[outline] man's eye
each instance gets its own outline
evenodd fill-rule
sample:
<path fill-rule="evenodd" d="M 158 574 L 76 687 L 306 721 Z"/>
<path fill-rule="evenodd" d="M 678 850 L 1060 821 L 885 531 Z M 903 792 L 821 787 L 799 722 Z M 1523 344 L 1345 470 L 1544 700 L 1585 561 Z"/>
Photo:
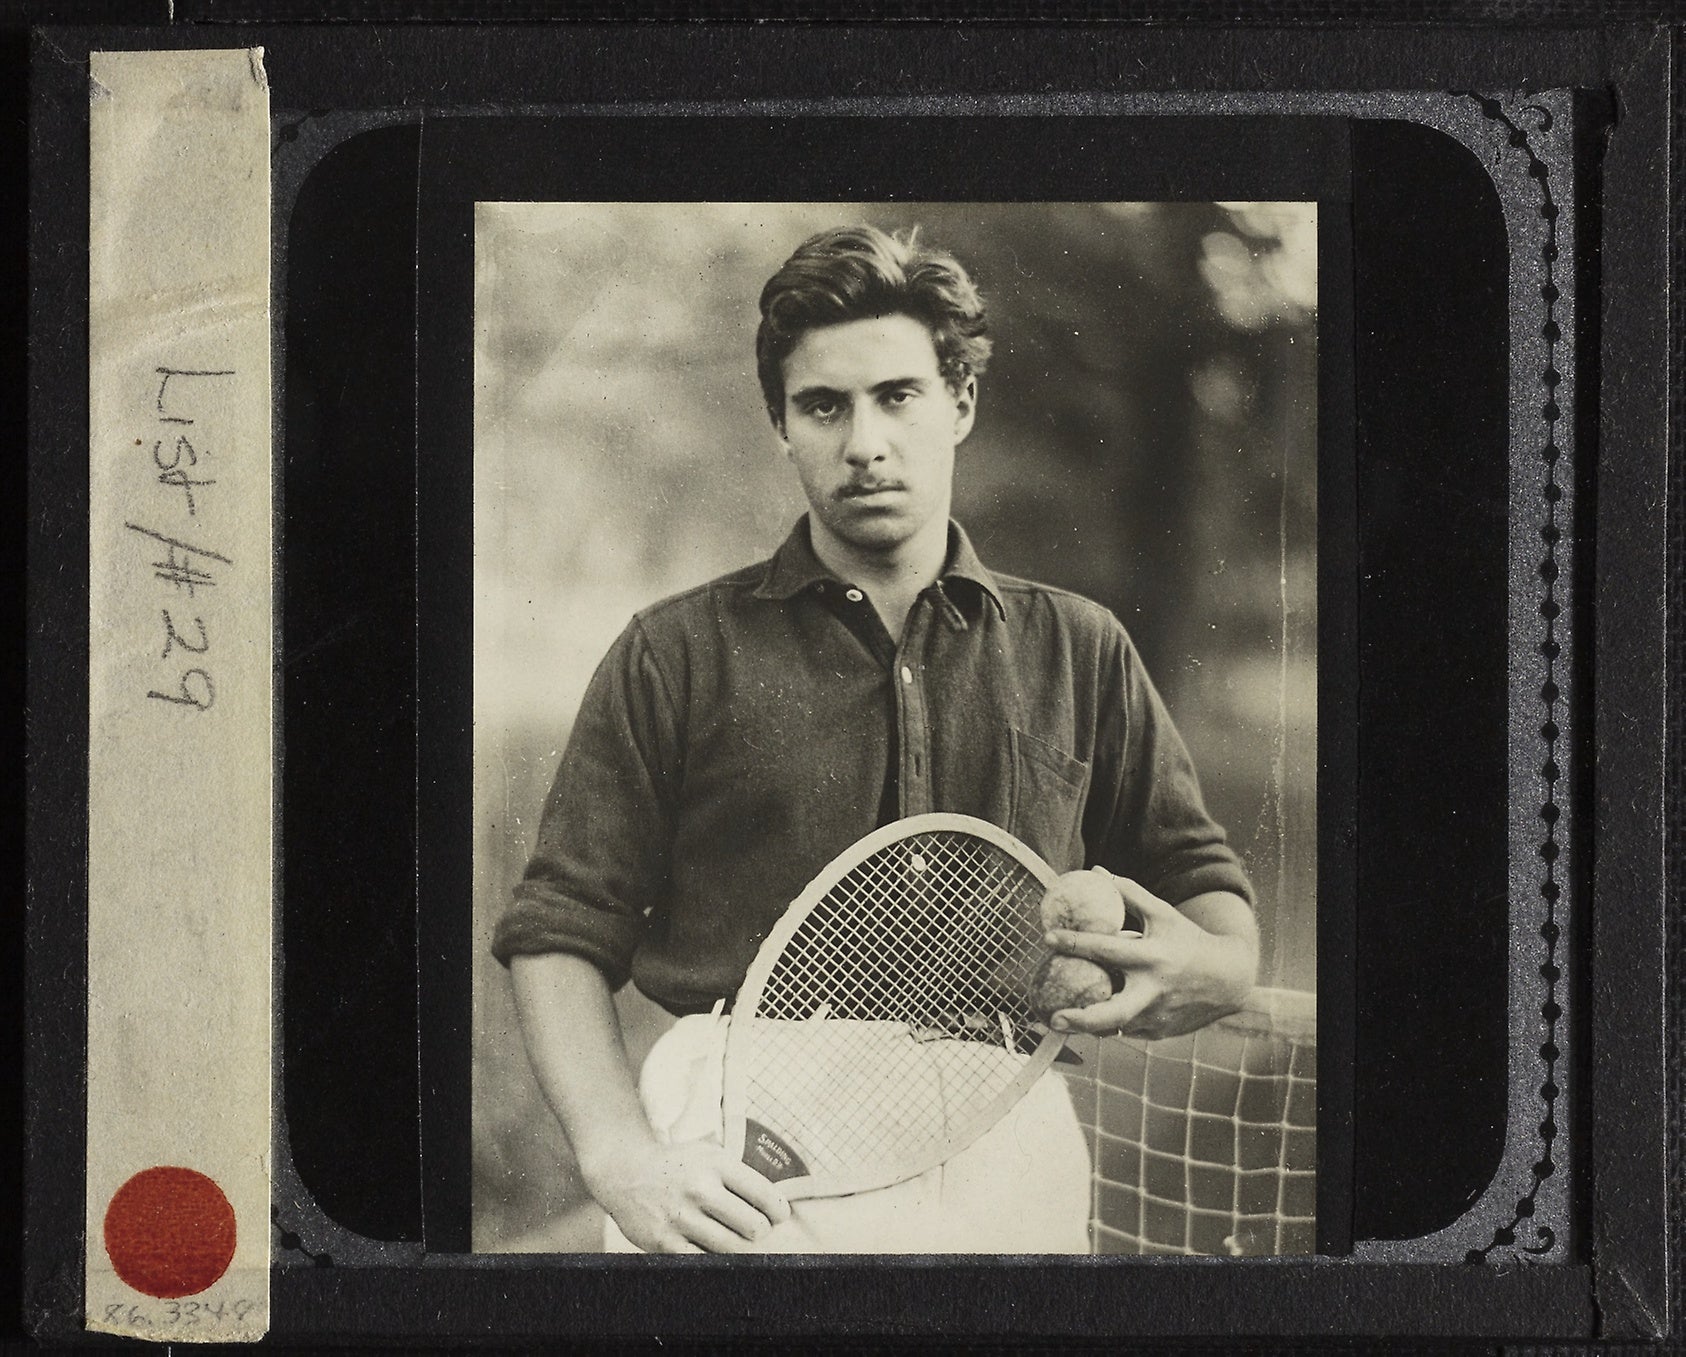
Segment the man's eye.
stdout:
<path fill-rule="evenodd" d="M 821 422 L 828 422 L 836 418 L 840 412 L 841 408 L 839 404 L 834 402 L 820 402 L 807 406 L 806 411 L 809 417 Z"/>
<path fill-rule="evenodd" d="M 916 393 L 910 389 L 903 389 L 890 392 L 885 398 L 885 404 L 892 407 L 905 405 L 913 399 Z"/>

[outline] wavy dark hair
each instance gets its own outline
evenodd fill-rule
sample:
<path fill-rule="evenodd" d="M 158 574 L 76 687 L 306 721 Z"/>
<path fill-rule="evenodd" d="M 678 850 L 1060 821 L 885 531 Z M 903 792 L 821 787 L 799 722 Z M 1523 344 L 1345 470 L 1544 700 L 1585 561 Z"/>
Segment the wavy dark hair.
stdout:
<path fill-rule="evenodd" d="M 931 332 L 940 371 L 952 390 L 958 391 L 967 379 L 984 373 L 992 347 L 984 301 L 964 267 L 949 253 L 920 244 L 917 227 L 893 234 L 865 224 L 831 229 L 806 239 L 767 282 L 759 300 L 761 320 L 756 339 L 757 371 L 767 408 L 775 427 L 784 428 L 783 361 L 807 331 L 823 326 L 902 313 L 923 323 Z"/>

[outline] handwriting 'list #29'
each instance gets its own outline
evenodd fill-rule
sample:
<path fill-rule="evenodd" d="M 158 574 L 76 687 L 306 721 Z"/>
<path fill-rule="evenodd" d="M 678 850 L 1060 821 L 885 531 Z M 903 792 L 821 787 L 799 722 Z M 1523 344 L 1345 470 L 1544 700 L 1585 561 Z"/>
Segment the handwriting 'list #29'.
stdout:
<path fill-rule="evenodd" d="M 163 687 L 149 690 L 146 697 L 201 712 L 212 708 L 217 694 L 211 670 L 211 633 L 203 614 L 200 592 L 215 588 L 218 572 L 234 565 L 228 556 L 204 545 L 202 511 L 209 504 L 216 478 L 207 474 L 215 452 L 196 425 L 196 413 L 219 385 L 236 376 L 235 370 L 157 368 L 158 382 L 149 474 L 155 474 L 157 484 L 173 492 L 173 517 L 157 520 L 173 531 L 128 520 L 125 527 L 157 544 L 157 558 L 150 562 L 154 577 L 161 581 L 172 606 L 161 607 L 162 661 L 173 661 Z M 139 438 L 135 445 L 145 447 L 147 439 Z"/>

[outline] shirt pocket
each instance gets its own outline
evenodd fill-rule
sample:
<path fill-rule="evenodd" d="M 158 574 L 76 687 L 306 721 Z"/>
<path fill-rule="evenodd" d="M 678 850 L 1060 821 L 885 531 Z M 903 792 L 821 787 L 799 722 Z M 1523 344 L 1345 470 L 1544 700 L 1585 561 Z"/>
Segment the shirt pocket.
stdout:
<path fill-rule="evenodd" d="M 1081 823 L 1091 771 L 1090 765 L 1044 740 L 1015 727 L 1008 728 L 1012 755 L 1011 832 L 1041 855 L 1055 871 L 1062 872 L 1084 866 Z"/>

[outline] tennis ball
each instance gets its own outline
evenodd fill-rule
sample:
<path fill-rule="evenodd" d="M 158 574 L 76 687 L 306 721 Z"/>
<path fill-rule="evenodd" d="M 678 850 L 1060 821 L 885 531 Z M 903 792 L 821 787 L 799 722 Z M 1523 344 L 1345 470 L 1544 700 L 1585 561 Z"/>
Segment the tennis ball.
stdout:
<path fill-rule="evenodd" d="M 1095 869 L 1068 872 L 1058 877 L 1042 899 L 1041 912 L 1044 928 L 1099 933 L 1117 933 L 1123 929 L 1126 916 L 1124 902 L 1111 878 Z"/>
<path fill-rule="evenodd" d="M 1033 974 L 1029 990 L 1030 1006 L 1044 1021 L 1060 1010 L 1085 1007 L 1109 999 L 1114 993 L 1111 975 L 1100 966 L 1086 959 L 1051 953 L 1043 959 Z"/>

